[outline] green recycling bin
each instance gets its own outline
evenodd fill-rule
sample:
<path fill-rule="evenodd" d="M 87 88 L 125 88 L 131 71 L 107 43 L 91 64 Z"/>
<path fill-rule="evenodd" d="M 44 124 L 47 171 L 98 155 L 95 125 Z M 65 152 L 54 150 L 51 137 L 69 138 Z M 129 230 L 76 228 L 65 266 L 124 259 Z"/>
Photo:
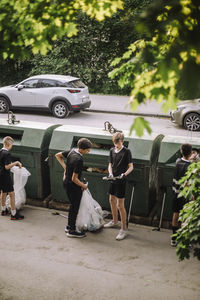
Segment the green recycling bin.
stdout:
<path fill-rule="evenodd" d="M 28 179 L 25 189 L 28 198 L 37 199 L 43 199 L 50 194 L 50 179 L 48 163 L 45 162 L 45 160 L 48 156 L 48 149 L 53 130 L 59 125 L 54 125 L 46 123 L 20 121 L 20 123 L 12 125 L 9 125 L 7 121 L 1 118 L 0 123 L 0 145 L 2 148 L 2 141 L 5 136 L 10 136 L 14 139 L 14 143 L 13 147 L 11 151 L 12 160 L 19 160 L 22 164 L 31 174 Z"/>
<path fill-rule="evenodd" d="M 132 136 L 127 138 L 128 143 L 128 147 L 132 153 L 134 169 L 132 173 L 128 176 L 127 180 L 126 197 L 126 207 L 128 212 L 133 189 L 134 186 L 134 194 L 132 207 L 131 214 L 144 217 L 149 217 L 156 200 L 155 185 L 155 169 L 157 165 L 158 157 L 159 156 L 160 144 L 164 136 L 162 135 L 153 134 L 151 135 L 145 135 L 141 138 L 132 135 Z"/>
<path fill-rule="evenodd" d="M 62 179 L 63 177 L 63 169 L 55 158 L 55 154 L 60 151 L 69 150 L 77 147 L 77 143 L 80 138 L 84 137 L 90 139 L 93 144 L 93 146 L 89 154 L 83 156 L 84 164 L 83 176 L 89 184 L 89 189 L 94 197 L 100 204 L 103 208 L 108 208 L 108 186 L 107 182 L 103 181 L 102 178 L 107 175 L 108 160 L 109 150 L 112 146 L 112 138 L 111 134 L 102 130 L 97 128 L 74 126 L 63 125 L 56 129 L 53 133 L 49 149 L 49 161 L 51 182 L 51 186 L 52 198 L 57 202 L 61 202 L 68 203 L 67 195 L 63 187 Z"/>
<path fill-rule="evenodd" d="M 90 139 L 93 145 L 91 152 L 83 157 L 84 161 L 84 167 L 83 176 L 89 183 L 89 188 L 95 200 L 97 200 L 104 209 L 110 209 L 108 194 L 108 190 L 109 186 L 108 182 L 102 180 L 103 177 L 107 175 L 108 160 L 110 148 L 113 147 L 112 138 L 112 134 L 102 129 L 86 127 L 64 125 L 54 130 L 49 149 L 49 158 L 51 182 L 52 197 L 55 201 L 60 202 L 68 203 L 68 200 L 62 184 L 63 172 L 62 168 L 55 158 L 55 154 L 60 151 L 68 150 L 72 148 L 76 148 L 77 142 L 80 138 L 84 137 Z M 126 202 L 127 209 L 129 206 L 133 185 L 134 187 L 134 195 L 132 211 L 135 214 L 147 216 L 150 208 L 149 201 L 149 178 L 153 145 L 156 136 L 147 136 L 141 139 L 135 136 L 129 136 L 128 132 L 124 132 L 125 136 L 124 145 L 130 149 L 133 157 L 134 171 L 127 177 Z M 154 146 L 154 151 L 158 158 L 158 154 L 156 151 Z"/>
<path fill-rule="evenodd" d="M 200 138 L 189 138 L 181 136 L 166 136 L 162 141 L 160 151 L 158 162 L 158 188 L 163 191 L 161 194 L 162 196 L 164 192 L 166 193 L 164 210 L 163 213 L 163 219 L 170 220 L 172 219 L 172 201 L 173 199 L 172 184 L 174 173 L 177 158 L 181 157 L 180 149 L 182 144 L 188 143 L 192 145 L 192 147 L 200 149 Z M 162 199 L 159 200 L 160 204 L 162 203 Z M 160 207 L 158 213 L 160 215 Z"/>

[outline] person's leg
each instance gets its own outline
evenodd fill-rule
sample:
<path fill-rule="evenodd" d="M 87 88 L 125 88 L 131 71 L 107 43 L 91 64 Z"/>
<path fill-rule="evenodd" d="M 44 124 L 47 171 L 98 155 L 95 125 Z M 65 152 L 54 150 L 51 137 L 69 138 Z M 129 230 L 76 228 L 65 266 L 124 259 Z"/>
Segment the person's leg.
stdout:
<path fill-rule="evenodd" d="M 176 233 L 178 229 L 178 224 L 179 212 L 175 212 L 173 213 L 172 222 L 172 233 L 171 242 L 171 246 L 175 247 L 177 245 L 176 240 L 176 238 L 172 235 L 176 234 Z"/>
<path fill-rule="evenodd" d="M 172 222 L 172 235 L 176 233 L 178 229 L 178 222 L 180 207 L 180 198 L 177 198 L 177 197 L 175 194 L 174 197 L 172 201 L 172 209 L 173 213 Z M 171 238 L 171 246 L 176 246 L 176 239 L 173 235 Z"/>
<path fill-rule="evenodd" d="M 178 224 L 179 212 L 174 212 L 173 214 L 172 223 L 172 227 L 178 227 Z"/>
<path fill-rule="evenodd" d="M 82 191 L 81 188 L 77 188 L 72 186 L 68 186 L 67 188 L 67 192 L 70 203 L 70 208 L 68 216 L 68 224 L 69 228 L 71 231 L 75 231 L 76 229 L 76 220 L 78 213 L 79 208 L 82 195 Z"/>
<path fill-rule="evenodd" d="M 11 211 L 16 211 L 15 204 L 15 195 L 13 191 L 11 192 L 8 193 L 8 194 L 10 197 L 10 201 Z"/>
<path fill-rule="evenodd" d="M 117 200 L 115 196 L 110 194 L 109 199 L 110 204 L 111 208 L 112 215 L 113 219 L 113 223 L 115 224 L 118 223 L 118 213 L 117 204 Z"/>
<path fill-rule="evenodd" d="M 110 228 L 118 226 L 118 212 L 117 203 L 117 199 L 114 195 L 110 194 L 109 199 L 112 215 L 112 220 L 109 222 L 105 224 L 104 225 L 105 228 Z"/>
<path fill-rule="evenodd" d="M 76 221 L 78 213 L 81 200 L 82 196 L 82 192 L 81 188 L 74 186 L 70 186 L 70 190 L 68 186 L 67 192 L 70 202 L 70 208 L 68 218 L 68 225 L 65 231 L 66 231 L 67 236 L 71 238 L 81 238 L 86 236 L 84 232 L 82 232 L 76 231 Z"/>
<path fill-rule="evenodd" d="M 6 203 L 6 197 L 7 193 L 5 193 L 1 192 L 1 206 L 4 207 L 5 207 Z"/>
<path fill-rule="evenodd" d="M 18 214 L 20 213 L 16 211 L 15 202 L 15 195 L 14 191 L 10 191 L 12 192 L 8 192 L 8 194 L 10 198 L 11 214 L 11 220 L 20 220 L 24 219 L 24 216 L 20 214 Z"/>
<path fill-rule="evenodd" d="M 116 235 L 116 240 L 123 240 L 127 235 L 126 220 L 127 216 L 126 214 L 126 210 L 124 206 L 124 198 L 118 198 L 117 201 L 117 206 L 119 210 L 121 219 L 121 228 L 117 236 Z"/>
<path fill-rule="evenodd" d="M 122 198 L 118 198 L 117 201 L 117 207 L 119 211 L 121 219 L 121 228 L 122 230 L 126 230 L 126 221 L 127 217 L 126 210 L 124 204 L 124 200 L 126 199 Z"/>
<path fill-rule="evenodd" d="M 7 208 L 6 207 L 6 199 L 7 193 L 3 193 L 3 191 L 1 191 L 1 214 L 2 216 L 6 216 L 9 212 Z"/>

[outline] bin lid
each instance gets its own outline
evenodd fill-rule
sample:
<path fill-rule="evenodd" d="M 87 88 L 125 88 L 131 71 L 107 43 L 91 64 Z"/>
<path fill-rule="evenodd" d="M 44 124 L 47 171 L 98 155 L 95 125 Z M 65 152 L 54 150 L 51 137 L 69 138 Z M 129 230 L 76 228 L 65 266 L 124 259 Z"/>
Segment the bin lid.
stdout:
<path fill-rule="evenodd" d="M 49 149 L 53 151 L 60 151 L 76 147 L 76 143 L 80 137 L 84 137 L 92 140 L 92 142 L 98 142 L 102 145 L 104 144 L 109 146 L 108 149 L 112 147 L 113 146 L 112 139 L 112 135 L 110 132 L 106 131 L 102 128 L 98 128 L 83 126 L 79 126 L 63 125 L 54 130 L 51 141 Z M 147 134 L 140 138 L 133 133 L 130 137 L 129 131 L 123 129 L 125 145 L 131 150 L 132 154 L 133 160 L 148 161 L 148 163 L 150 159 L 153 142 L 157 134 L 148 135 Z M 102 155 L 105 155 L 105 150 L 102 150 Z M 95 154 L 95 151 L 91 151 L 91 154 Z M 99 155 L 101 151 L 96 151 Z M 108 156 L 108 150 L 106 152 Z"/>
<path fill-rule="evenodd" d="M 58 126 L 59 125 L 55 125 L 48 123 L 38 122 L 20 121 L 20 123 L 13 124 L 9 125 L 6 119 L 0 119 L 0 144 L 2 144 L 2 142 L 3 138 L 7 135 L 13 137 L 14 141 L 15 141 L 14 146 L 15 147 L 21 146 L 20 147 L 20 149 L 27 148 L 39 148 L 47 146 L 45 144 L 49 144 L 50 140 L 50 137 L 54 128 Z"/>

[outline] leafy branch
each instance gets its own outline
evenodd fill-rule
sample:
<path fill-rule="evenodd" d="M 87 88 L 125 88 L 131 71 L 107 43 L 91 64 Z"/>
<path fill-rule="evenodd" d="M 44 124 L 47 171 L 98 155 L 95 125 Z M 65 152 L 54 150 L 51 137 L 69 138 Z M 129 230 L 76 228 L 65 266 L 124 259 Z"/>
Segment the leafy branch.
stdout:
<path fill-rule="evenodd" d="M 180 214 L 179 220 L 182 224 L 181 228 L 178 231 L 176 235 L 177 245 L 176 252 L 180 260 L 184 260 L 185 258 L 189 259 L 192 253 L 199 261 L 200 259 L 200 162 L 194 163 L 189 166 L 185 176 L 180 180 L 181 186 L 183 189 L 181 193 L 180 192 L 180 197 L 183 196 L 189 201 L 184 207 Z"/>

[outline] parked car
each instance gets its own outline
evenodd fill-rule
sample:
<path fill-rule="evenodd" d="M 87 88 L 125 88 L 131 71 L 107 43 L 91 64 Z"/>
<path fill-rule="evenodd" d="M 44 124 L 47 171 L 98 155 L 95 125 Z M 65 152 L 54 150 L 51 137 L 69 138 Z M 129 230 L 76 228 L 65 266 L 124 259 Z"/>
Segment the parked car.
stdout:
<path fill-rule="evenodd" d="M 63 118 L 68 116 L 70 112 L 78 112 L 86 108 L 89 108 L 91 104 L 89 97 L 88 87 L 78 78 L 70 76 L 60 75 L 51 75 L 39 75 L 28 78 L 24 80 L 18 84 L 4 87 L 0 88 L 0 112 L 5 113 L 13 109 L 38 110 L 42 110 L 51 111 L 54 116 L 58 118 Z"/>
<path fill-rule="evenodd" d="M 176 123 L 181 126 L 182 126 L 186 129 L 192 131 L 196 131 L 200 130 L 200 99 L 195 99 L 197 100 L 191 100 L 183 101 L 177 106 L 177 110 L 173 111 L 170 112 L 171 120 L 172 122 Z"/>

